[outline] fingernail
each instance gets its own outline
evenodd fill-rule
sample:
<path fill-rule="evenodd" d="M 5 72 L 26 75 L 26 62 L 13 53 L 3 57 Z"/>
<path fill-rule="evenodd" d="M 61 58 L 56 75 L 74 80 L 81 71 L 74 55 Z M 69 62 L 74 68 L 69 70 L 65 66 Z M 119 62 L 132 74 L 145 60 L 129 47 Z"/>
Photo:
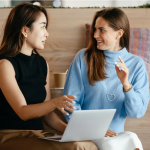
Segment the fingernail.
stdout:
<path fill-rule="evenodd" d="M 117 64 L 117 62 L 114 63 Z"/>
<path fill-rule="evenodd" d="M 76 107 L 73 107 L 73 109 L 76 109 Z"/>
<path fill-rule="evenodd" d="M 121 70 L 124 70 L 122 67 Z"/>
<path fill-rule="evenodd" d="M 121 58 L 120 55 L 119 58 Z"/>
<path fill-rule="evenodd" d="M 115 65 L 118 67 L 119 67 L 119 65 Z"/>
<path fill-rule="evenodd" d="M 70 113 L 65 114 L 68 116 L 69 114 Z"/>
<path fill-rule="evenodd" d="M 111 136 L 106 136 L 109 137 Z"/>
<path fill-rule="evenodd" d="M 76 98 L 78 97 L 74 96 L 76 100 Z"/>
<path fill-rule="evenodd" d="M 71 102 L 75 104 L 77 102 L 73 101 Z"/>

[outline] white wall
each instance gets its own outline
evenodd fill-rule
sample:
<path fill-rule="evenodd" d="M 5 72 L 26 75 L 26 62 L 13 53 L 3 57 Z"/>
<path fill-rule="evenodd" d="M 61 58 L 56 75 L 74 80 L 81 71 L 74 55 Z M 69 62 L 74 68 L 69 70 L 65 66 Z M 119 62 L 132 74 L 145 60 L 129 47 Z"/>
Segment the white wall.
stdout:
<path fill-rule="evenodd" d="M 10 7 L 11 5 L 11 0 L 0 0 L 0 7 Z"/>
<path fill-rule="evenodd" d="M 61 0 L 62 2 L 62 6 L 65 7 L 96 7 L 94 6 L 100 7 L 104 7 L 102 6 L 109 7 L 124 7 L 133 6 L 137 6 L 145 4 L 149 2 L 150 4 L 150 0 Z"/>
<path fill-rule="evenodd" d="M 63 8 L 64 7 L 96 7 L 94 6 L 99 7 L 104 7 L 102 6 L 109 7 L 120 7 L 137 6 L 142 5 L 148 3 L 150 3 L 150 0 L 61 0 Z M 0 0 L 0 7 L 10 7 L 11 5 L 11 0 L 5 0 Z M 13 1 L 31 1 L 29 0 L 12 0 Z M 40 0 L 43 1 L 48 1 L 52 2 L 55 0 Z"/>

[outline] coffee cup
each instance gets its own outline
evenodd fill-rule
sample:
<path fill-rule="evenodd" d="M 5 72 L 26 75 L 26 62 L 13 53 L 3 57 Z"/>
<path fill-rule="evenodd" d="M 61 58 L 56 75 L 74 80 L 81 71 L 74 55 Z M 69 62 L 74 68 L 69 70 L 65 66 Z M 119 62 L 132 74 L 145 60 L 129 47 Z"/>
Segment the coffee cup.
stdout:
<path fill-rule="evenodd" d="M 54 77 L 54 80 L 55 88 L 58 88 L 63 89 L 65 84 L 67 73 L 53 73 Z"/>

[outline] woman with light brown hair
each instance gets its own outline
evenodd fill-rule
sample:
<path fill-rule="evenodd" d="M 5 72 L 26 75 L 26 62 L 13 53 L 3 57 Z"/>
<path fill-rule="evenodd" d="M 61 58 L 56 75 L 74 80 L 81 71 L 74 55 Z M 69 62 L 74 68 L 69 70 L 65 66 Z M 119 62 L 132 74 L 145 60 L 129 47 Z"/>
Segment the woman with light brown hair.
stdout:
<path fill-rule="evenodd" d="M 124 124 L 127 116 L 130 118 L 140 118 L 145 114 L 149 100 L 149 86 L 148 77 L 144 61 L 140 58 L 128 52 L 129 48 L 130 27 L 128 19 L 125 13 L 121 9 L 117 8 L 108 8 L 98 11 L 95 15 L 91 26 L 90 33 L 90 42 L 87 48 L 79 51 L 75 57 L 70 67 L 66 81 L 64 91 L 64 95 L 69 94 L 76 96 L 74 107 L 75 106 L 77 110 L 107 109 L 117 109 L 114 117 L 105 136 L 112 138 L 107 138 L 107 143 L 105 139 L 97 142 L 96 143 L 100 149 L 119 150 L 132 150 L 135 148 L 139 148 L 142 150 L 142 146 L 136 134 L 129 132 L 124 132 Z M 71 115 L 72 114 L 65 116 L 68 121 Z M 118 134 L 116 137 L 116 131 Z M 106 146 L 108 144 L 109 148 Z M 114 143 L 117 142 L 117 145 Z M 121 141 L 121 137 L 123 138 Z"/>
<path fill-rule="evenodd" d="M 60 132 L 63 133 L 67 125 L 52 111 L 57 108 L 63 113 L 67 115 L 68 113 L 64 110 L 64 106 L 68 112 L 73 112 L 74 106 L 72 105 L 75 101 L 71 100 L 76 98 L 72 95 L 68 95 L 53 99 L 50 98 L 49 75 L 49 68 L 48 64 L 43 57 L 39 55 L 37 49 L 40 50 L 44 49 L 45 42 L 49 34 L 47 31 L 48 21 L 48 16 L 45 8 L 41 6 L 37 6 L 29 3 L 23 3 L 18 5 L 11 10 L 7 19 L 4 31 L 4 35 L 0 47 L 0 81 L 0 150 L 50 150 L 72 150 L 77 149 L 98 150 L 94 143 L 90 142 L 78 142 L 62 143 L 39 139 L 38 136 L 44 136 L 43 129 L 44 129 L 43 124 L 41 119 L 51 127 Z"/>

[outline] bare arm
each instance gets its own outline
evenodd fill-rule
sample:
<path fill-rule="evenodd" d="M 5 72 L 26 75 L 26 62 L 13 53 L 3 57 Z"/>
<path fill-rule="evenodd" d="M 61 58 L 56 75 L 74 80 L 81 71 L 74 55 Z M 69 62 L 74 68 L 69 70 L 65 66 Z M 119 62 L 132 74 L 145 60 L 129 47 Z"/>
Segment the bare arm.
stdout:
<path fill-rule="evenodd" d="M 55 112 L 54 111 L 50 112 L 42 117 L 42 120 L 47 124 L 54 129 L 59 131 L 63 133 L 66 127 L 66 124 L 59 118 L 57 114 L 53 113 Z M 47 91 L 47 95 L 45 101 L 49 101 L 47 100 L 51 99 L 50 92 L 50 84 L 49 77 L 50 79 L 49 71 L 49 67 L 47 63 L 47 71 L 48 69 L 47 74 L 47 83 L 45 87 L 46 91 Z"/>
<path fill-rule="evenodd" d="M 52 128 L 63 133 L 67 125 L 67 124 L 62 121 L 57 114 L 56 115 L 54 111 L 53 111 L 51 112 L 46 115 L 42 117 L 43 121 L 47 124 Z"/>
<path fill-rule="evenodd" d="M 22 120 L 26 120 L 34 118 L 38 118 L 47 114 L 56 108 L 57 108 L 61 109 L 63 106 L 63 102 L 66 101 L 72 102 L 74 101 L 69 98 L 73 98 L 73 96 L 66 97 L 62 96 L 62 97 L 50 100 L 48 100 L 42 103 L 37 104 L 27 105 L 25 98 L 22 93 L 19 87 L 15 78 L 15 72 L 13 67 L 11 63 L 7 60 L 3 59 L 4 60 L 0 60 L 0 87 L 6 99 L 10 105 L 16 113 Z M 71 106 L 70 103 L 69 105 Z"/>

